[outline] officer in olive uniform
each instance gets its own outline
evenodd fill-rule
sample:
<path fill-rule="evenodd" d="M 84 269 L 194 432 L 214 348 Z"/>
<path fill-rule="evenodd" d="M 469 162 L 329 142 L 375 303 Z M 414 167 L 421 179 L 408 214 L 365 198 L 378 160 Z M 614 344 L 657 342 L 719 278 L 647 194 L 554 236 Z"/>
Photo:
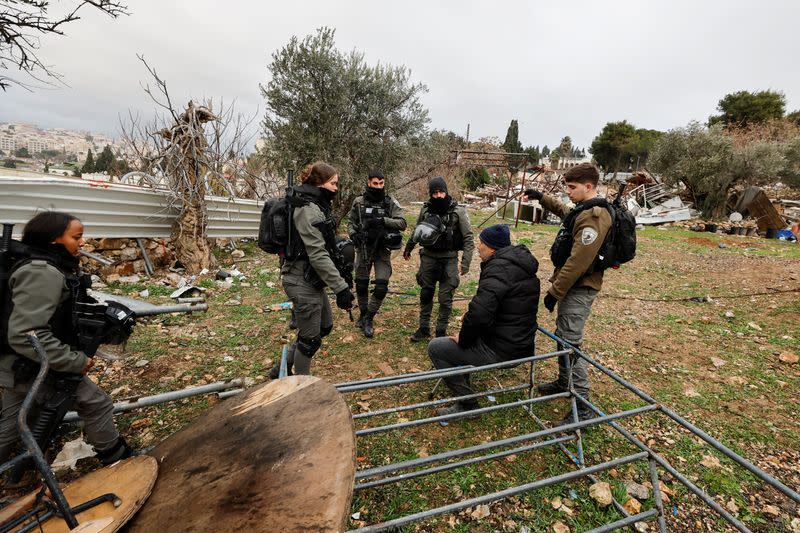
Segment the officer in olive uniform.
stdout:
<path fill-rule="evenodd" d="M 543 207 L 561 217 L 564 221 L 551 251 L 551 258 L 555 267 L 554 273 L 549 280 L 552 284 L 544 298 L 543 304 L 551 313 L 558 305 L 556 335 L 578 347 L 583 343 L 583 330 L 590 313 L 593 302 L 602 286 L 603 270 L 595 271 L 594 266 L 599 251 L 612 225 L 612 219 L 604 199 L 597 196 L 598 172 L 592 163 L 584 163 L 571 168 L 564 176 L 568 194 L 575 207 L 571 209 L 554 197 L 532 189 L 525 191 L 527 198 L 539 200 Z M 588 376 L 587 362 L 581 358 L 572 358 L 572 375 L 574 388 L 579 395 L 588 398 L 590 386 Z M 555 381 L 539 385 L 538 392 L 548 395 L 566 391 L 568 387 L 567 358 L 562 356 L 559 360 L 559 376 Z M 579 402 L 578 413 L 580 419 L 584 420 L 595 416 L 592 411 Z M 572 423 L 572 416 L 570 411 L 561 422 Z"/>
<path fill-rule="evenodd" d="M 288 351 L 287 368 L 291 374 L 310 374 L 311 359 L 321 346 L 322 339 L 333 330 L 333 317 L 325 287 L 330 287 L 336 296 L 336 305 L 342 309 L 351 309 L 354 297 L 343 275 L 343 269 L 336 245 L 335 224 L 332 216 L 331 203 L 338 190 L 338 171 L 333 167 L 320 161 L 304 169 L 299 176 L 302 185 L 294 187 L 291 248 L 281 268 L 283 289 L 292 302 L 297 324 L 298 336 Z M 277 364 L 270 373 L 271 378 L 277 378 L 279 369 Z"/>
<path fill-rule="evenodd" d="M 407 224 L 399 204 L 392 196 L 385 194 L 385 180 L 383 174 L 376 170 L 369 174 L 366 188 L 363 194 L 355 199 L 349 215 L 348 226 L 348 233 L 356 248 L 355 273 L 355 285 L 360 315 L 357 323 L 366 337 L 371 338 L 374 334 L 373 320 L 388 292 L 388 284 L 392 273 L 391 258 L 391 251 L 400 249 L 402 242 L 401 232 L 405 229 Z M 370 272 L 373 267 L 375 272 L 374 288 L 370 297 L 369 291 Z"/>
<path fill-rule="evenodd" d="M 134 452 L 118 431 L 113 421 L 113 401 L 100 387 L 86 376 L 94 360 L 78 347 L 74 322 L 75 306 L 85 292 L 85 285 L 79 271 L 78 253 L 84 243 L 82 222 L 73 216 L 62 212 L 46 211 L 39 214 L 26 223 L 21 242 L 29 248 L 31 256 L 13 267 L 0 311 L 0 319 L 8 326 L 0 345 L 0 464 L 8 459 L 19 440 L 17 416 L 39 367 L 37 354 L 27 340 L 28 333 L 34 331 L 47 355 L 50 369 L 35 401 L 40 406 L 55 396 L 61 381 L 57 376 L 74 378 L 76 382 L 74 406 L 83 421 L 87 441 L 94 447 L 101 462 L 109 464 L 130 456 Z"/>
<path fill-rule="evenodd" d="M 420 267 L 416 277 L 421 288 L 420 297 L 420 312 L 419 329 L 409 338 L 413 343 L 430 337 L 430 323 L 436 284 L 439 283 L 439 312 L 435 333 L 436 337 L 445 337 L 451 312 L 454 293 L 460 282 L 459 277 L 468 274 L 475 246 L 471 224 L 466 209 L 449 196 L 446 181 L 441 177 L 433 177 L 429 183 L 429 199 L 421 209 L 414 232 L 408 241 L 403 254 L 404 259 L 409 260 L 414 246 L 420 243 Z M 458 251 L 462 251 L 459 270 Z"/>

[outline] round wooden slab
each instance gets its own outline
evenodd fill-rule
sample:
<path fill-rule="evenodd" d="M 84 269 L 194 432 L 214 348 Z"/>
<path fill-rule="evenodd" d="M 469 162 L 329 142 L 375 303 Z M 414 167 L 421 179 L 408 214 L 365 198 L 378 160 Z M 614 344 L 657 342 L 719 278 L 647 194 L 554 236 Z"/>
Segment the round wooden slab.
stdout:
<path fill-rule="evenodd" d="M 222 402 L 183 430 L 173 435 L 152 451 L 160 464 L 160 474 L 148 503 L 129 524 L 128 531 L 147 533 L 166 530 L 187 532 L 226 531 L 343 531 L 347 521 L 355 474 L 355 440 L 352 419 L 346 403 L 333 386 L 313 376 L 293 376 L 265 384 Z"/>
<path fill-rule="evenodd" d="M 152 456 L 137 456 L 92 472 L 63 487 L 64 495 L 71 506 L 76 506 L 106 493 L 114 493 L 122 503 L 118 508 L 110 502 L 104 502 L 75 516 L 80 526 L 72 532 L 79 531 L 86 533 L 112 533 L 118 531 L 144 503 L 153 488 L 158 472 L 157 462 Z M 42 530 L 46 533 L 63 533 L 70 532 L 64 520 L 54 517 L 42 524 Z"/>

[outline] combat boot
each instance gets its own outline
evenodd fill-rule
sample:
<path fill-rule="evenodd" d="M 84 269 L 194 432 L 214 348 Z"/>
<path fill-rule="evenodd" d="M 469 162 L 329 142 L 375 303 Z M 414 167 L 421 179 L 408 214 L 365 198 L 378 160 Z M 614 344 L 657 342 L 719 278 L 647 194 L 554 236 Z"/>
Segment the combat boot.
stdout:
<path fill-rule="evenodd" d="M 365 337 L 372 338 L 374 334 L 373 317 L 376 315 L 373 313 L 368 313 L 363 317 L 362 328 Z"/>
<path fill-rule="evenodd" d="M 596 413 L 591 409 L 578 400 L 577 408 L 578 421 L 584 421 L 593 419 L 597 417 Z M 575 421 L 571 407 L 564 416 L 559 425 L 563 425 L 575 423 Z M 588 400 L 588 396 L 584 397 Z"/>
<path fill-rule="evenodd" d="M 568 389 L 568 384 L 566 380 L 557 379 L 551 382 L 544 383 L 537 385 L 537 390 L 541 396 L 546 396 L 566 392 Z"/>
<path fill-rule="evenodd" d="M 357 319 L 355 323 L 356 327 L 363 330 L 364 325 L 365 313 L 359 310 L 359 318 Z"/>
<path fill-rule="evenodd" d="M 445 337 L 447 336 L 446 328 L 437 328 L 435 332 L 435 336 L 436 338 Z"/>
<path fill-rule="evenodd" d="M 427 327 L 421 327 L 410 336 L 410 342 L 417 342 L 421 341 L 426 340 L 430 337 L 430 329 Z"/>

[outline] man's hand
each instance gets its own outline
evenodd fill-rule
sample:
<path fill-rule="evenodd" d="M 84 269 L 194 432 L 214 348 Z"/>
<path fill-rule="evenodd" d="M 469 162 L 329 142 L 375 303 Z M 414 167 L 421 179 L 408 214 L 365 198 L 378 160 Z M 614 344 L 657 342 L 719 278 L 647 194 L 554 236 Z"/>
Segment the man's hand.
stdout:
<path fill-rule="evenodd" d="M 350 289 L 346 288 L 336 293 L 336 305 L 341 309 L 347 310 L 352 309 L 353 306 L 352 303 L 355 299 Z"/>
<path fill-rule="evenodd" d="M 524 194 L 527 200 L 527 201 L 536 200 L 541 200 L 543 197 L 543 193 L 537 190 L 533 189 L 527 189 Z"/>
<path fill-rule="evenodd" d="M 87 357 L 87 360 L 85 365 L 81 372 L 83 375 L 87 374 L 89 370 L 93 367 L 94 363 L 94 359 L 91 357 Z"/>
<path fill-rule="evenodd" d="M 458 344 L 459 340 L 459 333 L 454 334 L 456 335 L 452 335 L 448 337 L 450 339 L 457 344 Z"/>
<path fill-rule="evenodd" d="M 544 305 L 547 310 L 552 313 L 554 310 L 557 303 L 558 302 L 556 298 L 554 297 L 548 292 L 544 298 Z"/>

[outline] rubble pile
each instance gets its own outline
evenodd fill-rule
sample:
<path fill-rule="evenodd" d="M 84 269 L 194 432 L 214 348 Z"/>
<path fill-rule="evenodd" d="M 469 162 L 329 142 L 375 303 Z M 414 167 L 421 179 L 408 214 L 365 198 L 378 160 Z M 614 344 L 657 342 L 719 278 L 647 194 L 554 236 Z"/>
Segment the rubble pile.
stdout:
<path fill-rule="evenodd" d="M 117 276 L 128 276 L 139 273 L 146 273 L 145 259 L 136 239 L 108 238 L 102 239 L 89 239 L 83 247 L 83 251 L 99 255 L 108 260 L 113 261 L 113 265 L 105 266 L 100 265 L 95 261 L 86 257 L 82 257 L 82 267 L 88 272 L 96 273 L 105 278 Z M 148 257 L 154 268 L 167 267 L 174 261 L 174 253 L 172 245 L 169 241 L 160 239 L 141 239 Z"/>

